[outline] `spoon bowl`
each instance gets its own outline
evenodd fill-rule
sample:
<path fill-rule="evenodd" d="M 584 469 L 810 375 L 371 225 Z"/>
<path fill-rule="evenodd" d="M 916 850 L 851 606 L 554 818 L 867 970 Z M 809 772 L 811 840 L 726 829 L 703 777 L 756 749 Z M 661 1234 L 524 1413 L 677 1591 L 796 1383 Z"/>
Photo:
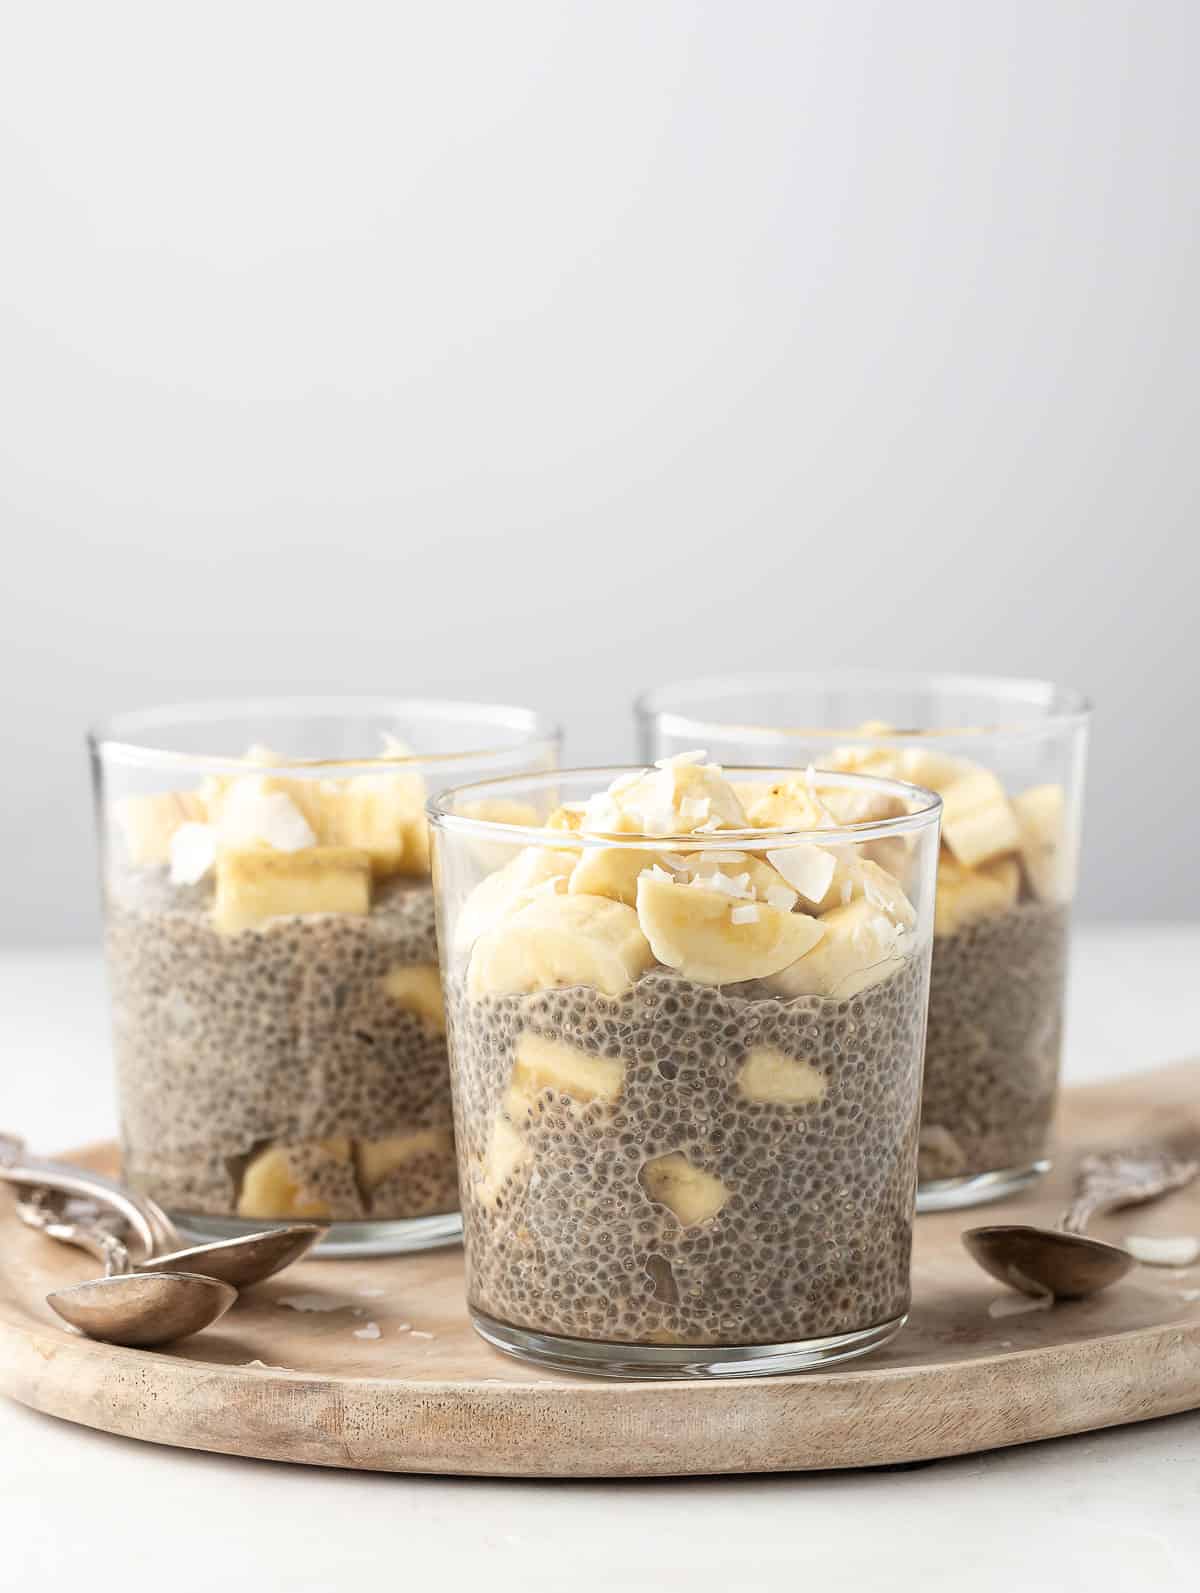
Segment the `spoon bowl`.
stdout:
<path fill-rule="evenodd" d="M 999 1281 L 1035 1298 L 1083 1299 L 1119 1281 L 1135 1264 L 1132 1256 L 1120 1247 L 1080 1235 L 1023 1225 L 994 1225 L 974 1228 L 963 1235 L 965 1247 L 982 1268 Z"/>
<path fill-rule="evenodd" d="M 186 1272 L 132 1272 L 100 1278 L 52 1292 L 46 1298 L 49 1305 L 65 1321 L 90 1338 L 130 1347 L 154 1347 L 182 1339 L 207 1327 L 222 1317 L 237 1298 L 237 1291 L 226 1282 Z"/>
<path fill-rule="evenodd" d="M 135 1271 L 144 1273 L 198 1273 L 241 1289 L 263 1281 L 296 1262 L 310 1250 L 325 1230 L 312 1224 L 297 1224 L 229 1239 L 204 1243 L 154 1256 L 136 1265 Z"/>

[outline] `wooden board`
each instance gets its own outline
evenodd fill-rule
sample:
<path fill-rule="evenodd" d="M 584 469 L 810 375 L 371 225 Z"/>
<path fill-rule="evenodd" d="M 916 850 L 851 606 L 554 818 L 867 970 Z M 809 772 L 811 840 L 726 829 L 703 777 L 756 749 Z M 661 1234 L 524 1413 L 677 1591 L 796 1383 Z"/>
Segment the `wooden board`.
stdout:
<path fill-rule="evenodd" d="M 48 1289 L 94 1274 L 89 1259 L 54 1245 L 17 1223 L 8 1187 L 0 1185 L 0 1391 L 44 1412 L 111 1432 L 196 1449 L 336 1467 L 436 1473 L 568 1477 L 650 1476 L 811 1469 L 912 1462 L 1136 1421 L 1200 1406 L 1200 1297 L 1200 1264 L 1184 1271 L 1144 1267 L 1097 1300 L 996 1319 L 988 1311 L 1003 1290 L 974 1267 L 958 1243 L 961 1228 L 987 1220 L 1049 1220 L 1060 1210 L 1077 1151 L 1200 1129 L 1200 1062 L 1067 1093 L 1061 1116 L 1058 1171 L 1035 1192 L 994 1206 L 918 1219 L 911 1323 L 890 1347 L 827 1373 L 721 1382 L 619 1383 L 545 1374 L 492 1352 L 470 1330 L 462 1304 L 460 1250 L 381 1260 L 308 1262 L 244 1297 L 220 1324 L 169 1353 L 97 1345 L 66 1332 L 43 1302 Z M 1159 1204 L 1096 1224 L 1097 1235 L 1200 1233 L 1199 1183 Z M 101 1146 L 75 1159 L 112 1169 L 114 1152 Z M 301 1311 L 280 1302 L 297 1298 L 337 1309 Z"/>

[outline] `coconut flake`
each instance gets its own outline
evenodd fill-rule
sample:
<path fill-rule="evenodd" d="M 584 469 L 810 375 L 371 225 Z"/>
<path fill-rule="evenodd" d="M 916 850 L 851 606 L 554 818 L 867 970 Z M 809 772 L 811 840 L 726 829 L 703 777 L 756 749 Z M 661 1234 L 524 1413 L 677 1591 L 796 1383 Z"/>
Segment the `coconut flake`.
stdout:
<path fill-rule="evenodd" d="M 1185 1302 L 1192 1303 L 1200 1299 L 1200 1288 L 1193 1288 L 1180 1291 L 1180 1298 Z"/>
<path fill-rule="evenodd" d="M 785 881 L 809 901 L 815 904 L 821 901 L 828 891 L 836 870 L 836 860 L 827 849 L 810 843 L 801 843 L 793 846 L 767 851 L 767 859 Z"/>
<path fill-rule="evenodd" d="M 362 1340 L 378 1340 L 381 1336 L 381 1329 L 378 1323 L 374 1321 L 368 1321 L 363 1328 L 353 1330 L 353 1337 Z"/>
<path fill-rule="evenodd" d="M 765 899 L 768 905 L 782 912 L 790 912 L 794 907 L 798 899 L 796 892 L 782 885 L 770 885 L 765 892 Z"/>
<path fill-rule="evenodd" d="M 243 779 L 235 782 L 222 809 L 219 830 L 220 842 L 235 847 L 248 846 L 261 841 L 281 852 L 293 852 L 316 844 L 317 837 L 301 811 L 286 793 L 268 790 L 263 779 Z"/>
<path fill-rule="evenodd" d="M 189 885 L 198 883 L 208 872 L 215 862 L 217 847 L 217 837 L 212 825 L 188 821 L 173 833 L 169 845 L 171 883 Z"/>
<path fill-rule="evenodd" d="M 302 1312 L 328 1312 L 351 1309 L 351 1302 L 339 1297 L 313 1291 L 279 1297 L 275 1304 Z"/>
<path fill-rule="evenodd" d="M 418 1339 L 432 1340 L 434 1337 L 433 1333 L 427 1331 L 411 1329 L 411 1338 Z"/>
<path fill-rule="evenodd" d="M 382 731 L 381 736 L 384 756 L 390 758 L 408 758 L 412 756 L 412 748 L 407 742 L 388 731 Z"/>
<path fill-rule="evenodd" d="M 677 882 L 667 870 L 660 868 L 656 863 L 641 870 L 638 876 L 639 880 L 648 879 L 673 885 Z"/>
<path fill-rule="evenodd" d="M 1035 1298 L 1018 1294 L 1009 1294 L 993 1300 L 988 1307 L 989 1316 L 997 1319 L 1051 1308 L 1055 1300 L 1051 1293 L 1047 1292 Z"/>
<path fill-rule="evenodd" d="M 1158 1237 L 1127 1235 L 1124 1240 L 1125 1247 L 1137 1261 L 1144 1264 L 1175 1267 L 1188 1266 L 1200 1258 L 1200 1240 L 1192 1236 Z"/>
<path fill-rule="evenodd" d="M 708 756 L 706 749 L 684 751 L 655 761 L 655 767 L 659 769 L 669 769 L 683 765 L 705 764 Z"/>
<path fill-rule="evenodd" d="M 759 908 L 752 902 L 732 908 L 730 916 L 731 923 L 738 925 L 759 922 Z"/>

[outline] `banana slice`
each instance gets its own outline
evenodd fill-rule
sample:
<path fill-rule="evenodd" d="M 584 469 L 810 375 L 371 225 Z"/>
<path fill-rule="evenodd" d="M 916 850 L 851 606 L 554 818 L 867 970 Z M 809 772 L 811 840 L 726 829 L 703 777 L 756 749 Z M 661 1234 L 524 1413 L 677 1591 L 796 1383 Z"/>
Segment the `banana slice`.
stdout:
<path fill-rule="evenodd" d="M 386 992 L 400 1007 L 417 1015 L 434 1031 L 444 1034 L 446 1030 L 446 1018 L 440 974 L 438 966 L 427 964 L 397 965 L 384 976 L 383 985 Z"/>
<path fill-rule="evenodd" d="M 1001 782 L 990 770 L 978 768 L 971 773 L 953 781 L 943 789 L 942 839 L 959 863 L 971 868 L 1018 849 L 1022 838 Z"/>
<path fill-rule="evenodd" d="M 493 1208 L 498 1204 L 519 1172 L 531 1162 L 531 1153 L 524 1139 L 506 1116 L 499 1111 L 492 1122 L 486 1151 L 470 1187 L 482 1204 Z"/>
<path fill-rule="evenodd" d="M 638 882 L 637 918 L 657 960 L 701 984 L 720 985 L 767 977 L 803 957 L 823 937 L 823 926 L 818 920 L 763 903 L 743 903 L 703 886 L 680 885 L 647 872 Z"/>
<path fill-rule="evenodd" d="M 690 1163 L 681 1152 L 673 1152 L 646 1162 L 641 1168 L 639 1179 L 651 1200 L 667 1207 L 683 1227 L 692 1226 L 715 1217 L 730 1197 L 730 1192 L 718 1177 Z"/>
<path fill-rule="evenodd" d="M 515 1117 L 535 1107 L 538 1096 L 548 1089 L 566 1095 L 580 1105 L 598 1100 L 611 1105 L 619 1099 L 624 1085 L 625 1063 L 622 1059 L 598 1056 L 527 1030 L 517 1040 L 508 1102 L 511 1115 Z"/>
<path fill-rule="evenodd" d="M 175 791 L 123 798 L 115 806 L 115 816 L 123 836 L 130 861 L 137 866 L 168 863 L 171 838 L 186 823 L 203 823 L 207 812 L 200 797 L 190 792 Z"/>
<path fill-rule="evenodd" d="M 633 778 L 624 775 L 586 804 L 582 828 L 598 833 L 637 833 L 650 836 L 682 835 L 701 830 L 747 827 L 746 815 L 731 786 L 717 766 L 699 760 L 703 754 L 687 755 L 681 760 L 664 760 L 653 771 Z"/>
<path fill-rule="evenodd" d="M 830 827 L 830 816 L 824 812 L 804 774 L 798 774 L 783 781 L 768 784 L 764 782 L 738 783 L 733 788 L 741 803 L 749 825 L 754 828 L 817 829 Z"/>
<path fill-rule="evenodd" d="M 480 936 L 533 900 L 539 889 L 549 888 L 548 882 L 555 880 L 566 882 L 579 860 L 576 852 L 551 848 L 529 847 L 521 851 L 506 864 L 484 878 L 465 899 L 459 912 L 453 934 L 453 945 L 459 956 L 467 953 Z"/>
<path fill-rule="evenodd" d="M 380 877 L 396 874 L 424 875 L 429 871 L 428 829 L 424 815 L 425 783 L 418 773 L 355 776 L 327 792 L 325 825 L 334 843 L 368 852 L 374 874 Z"/>
<path fill-rule="evenodd" d="M 632 907 L 636 904 L 637 882 L 641 873 L 658 861 L 654 854 L 634 849 L 602 847 L 583 850 L 571 875 L 567 888 L 569 893 L 606 897 Z"/>
<path fill-rule="evenodd" d="M 449 1128 L 435 1127 L 414 1130 L 404 1134 L 381 1139 L 359 1141 L 354 1150 L 359 1179 L 364 1189 L 372 1193 L 384 1180 L 421 1157 L 437 1154 L 449 1158 L 453 1153 L 453 1138 Z"/>
<path fill-rule="evenodd" d="M 278 852 L 262 849 L 227 851 L 217 856 L 213 925 L 220 934 L 234 934 L 275 917 L 327 913 L 363 916 L 370 911 L 370 868 L 367 853 L 343 847 L 312 847 L 294 852 Z"/>
<path fill-rule="evenodd" d="M 1069 864 L 1065 852 L 1065 792 L 1061 785 L 1047 784 L 1032 788 L 1014 797 L 1011 803 L 1020 835 L 1020 856 L 1031 891 L 1043 902 L 1063 902 L 1070 896 Z"/>
<path fill-rule="evenodd" d="M 621 996 L 654 960 L 634 909 L 606 898 L 580 895 L 541 896 L 502 921 L 477 939 L 468 968 L 468 989 L 471 996 L 522 994 L 536 990 L 580 986 L 592 987 L 613 998 Z"/>
<path fill-rule="evenodd" d="M 357 1215 L 359 1205 L 354 1177 L 352 1142 L 347 1137 L 339 1136 L 325 1140 L 267 1146 L 249 1161 L 243 1174 L 237 1207 L 238 1216 L 255 1219 L 320 1218 Z"/>
<path fill-rule="evenodd" d="M 817 922 L 826 932 L 817 947 L 768 981 L 773 989 L 783 996 L 816 995 L 846 1000 L 887 979 L 903 966 L 907 932 L 865 896 L 825 913 Z"/>
<path fill-rule="evenodd" d="M 750 1102 L 793 1106 L 810 1104 L 820 1100 L 826 1092 L 826 1081 L 820 1072 L 808 1060 L 793 1058 L 772 1047 L 761 1046 L 750 1049 L 739 1069 L 736 1085 L 740 1095 Z"/>
<path fill-rule="evenodd" d="M 964 868 L 944 852 L 939 860 L 935 904 L 935 937 L 945 937 L 988 917 L 1001 914 L 1015 905 L 1019 894 L 1020 870 L 1015 858 L 1002 858 L 977 869 Z"/>

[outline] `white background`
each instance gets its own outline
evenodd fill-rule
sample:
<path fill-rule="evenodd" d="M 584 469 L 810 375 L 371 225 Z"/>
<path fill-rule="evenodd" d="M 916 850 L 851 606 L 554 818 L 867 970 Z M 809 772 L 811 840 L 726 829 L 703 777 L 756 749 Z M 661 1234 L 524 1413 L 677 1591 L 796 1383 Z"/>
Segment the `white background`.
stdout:
<path fill-rule="evenodd" d="M 96 927 L 82 726 L 115 707 L 249 689 L 368 688 L 528 701 L 563 716 L 577 762 L 631 752 L 627 699 L 640 683 L 715 670 L 847 662 L 1047 674 L 1090 689 L 1098 703 L 1081 910 L 1123 920 L 1195 914 L 1194 805 L 1197 793 L 1195 527 L 1200 8 L 1190 0 L 745 0 L 516 0 L 503 4 L 109 4 L 7 6 L 0 56 L 0 522 L 4 536 L 0 678 L 4 731 L 0 937 L 19 943 L 91 938 Z"/>

